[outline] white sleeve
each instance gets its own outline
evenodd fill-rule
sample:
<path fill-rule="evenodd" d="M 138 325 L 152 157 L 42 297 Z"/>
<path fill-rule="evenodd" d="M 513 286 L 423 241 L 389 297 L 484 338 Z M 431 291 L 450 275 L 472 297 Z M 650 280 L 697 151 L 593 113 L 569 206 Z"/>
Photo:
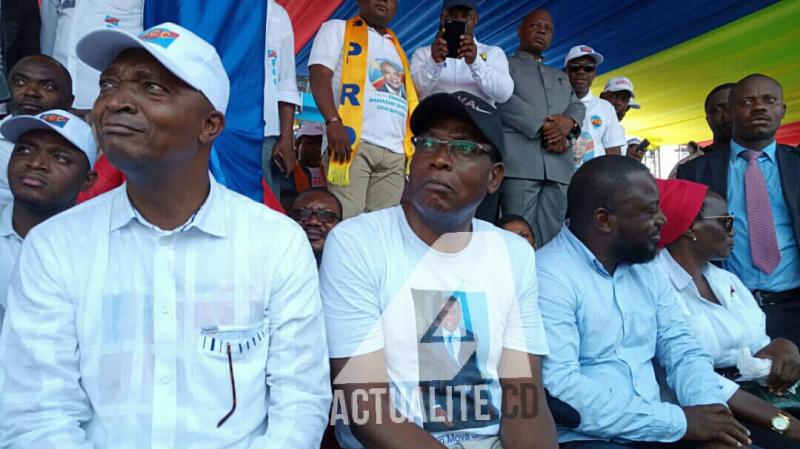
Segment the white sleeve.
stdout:
<path fill-rule="evenodd" d="M 316 262 L 304 232 L 293 224 L 290 234 L 281 236 L 287 244 L 282 252 L 285 256 L 274 281 L 269 287 L 269 353 L 266 363 L 266 383 L 268 387 L 268 417 L 269 425 L 265 434 L 251 442 L 249 447 L 263 449 L 278 449 L 283 448 L 314 449 L 319 447 L 328 420 L 331 398 L 329 365 L 321 302 L 319 294 Z"/>
<path fill-rule="evenodd" d="M 514 82 L 510 74 L 508 60 L 503 50 L 497 47 L 492 46 L 484 53 L 479 52 L 474 62 L 469 66 L 472 72 L 473 79 L 478 83 L 484 93 L 498 103 L 504 103 L 512 96 L 514 88 Z"/>
<path fill-rule="evenodd" d="M 363 235 L 371 235 L 346 224 L 335 227 L 326 239 L 320 278 L 320 285 L 328 335 L 330 358 L 347 358 L 371 353 L 383 348 L 384 344 L 381 322 L 380 291 L 378 284 L 371 275 L 381 268 L 369 258 L 370 250 L 362 245 Z"/>
<path fill-rule="evenodd" d="M 76 308 L 66 289 L 64 279 L 59 279 L 62 272 L 56 257 L 62 252 L 40 236 L 35 229 L 27 237 L 21 249 L 18 264 L 12 275 L 8 295 L 8 309 L 0 340 L 0 368 L 6 375 L 0 396 L 0 439 L 5 447 L 40 449 L 56 447 L 67 449 L 92 449 L 82 426 L 91 419 L 93 413 L 88 396 L 81 385 L 80 360 L 76 322 Z"/>
<path fill-rule="evenodd" d="M 417 91 L 419 98 L 422 99 L 430 95 L 437 83 L 445 64 L 444 62 L 440 63 L 436 63 L 431 56 L 431 46 L 424 46 L 419 48 L 413 53 L 410 68 L 415 87 Z"/>
<path fill-rule="evenodd" d="M 278 76 L 278 101 L 293 104 L 299 106 L 301 105 L 299 93 L 297 87 L 294 50 L 294 35 L 290 18 L 283 8 L 281 8 L 281 20 L 285 22 L 281 25 L 286 31 L 280 42 Z"/>
<path fill-rule="evenodd" d="M 324 66 L 333 71 L 335 71 L 341 60 L 344 35 L 344 30 L 345 22 L 340 20 L 332 20 L 322 24 L 314 39 L 308 62 L 308 67 L 319 64 Z"/>
<path fill-rule="evenodd" d="M 619 122 L 612 105 L 608 104 L 610 111 L 607 115 L 607 119 L 609 123 L 602 138 L 602 142 L 605 148 L 618 147 L 626 147 L 627 145 L 625 134 L 625 130 Z"/>
<path fill-rule="evenodd" d="M 536 272 L 535 253 L 525 241 L 525 251 L 521 251 L 515 248 L 509 248 L 510 265 L 515 272 L 515 276 L 518 280 L 515 299 L 509 312 L 503 344 L 504 348 L 511 349 L 532 354 L 545 355 L 549 353 L 545 329 L 538 303 L 538 286 Z M 506 239 L 507 247 L 516 243 L 523 244 L 523 242 L 513 242 Z"/>

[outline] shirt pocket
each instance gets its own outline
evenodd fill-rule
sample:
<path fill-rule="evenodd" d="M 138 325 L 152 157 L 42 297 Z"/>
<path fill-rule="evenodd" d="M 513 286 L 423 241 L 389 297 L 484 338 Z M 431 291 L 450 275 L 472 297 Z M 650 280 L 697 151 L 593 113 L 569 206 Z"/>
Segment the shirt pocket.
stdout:
<path fill-rule="evenodd" d="M 269 338 L 267 318 L 254 323 L 243 325 L 213 325 L 202 328 L 198 340 L 198 349 L 200 353 L 212 358 L 227 359 L 228 355 L 228 349 L 230 345 L 231 359 L 236 360 L 245 359 L 267 347 Z"/>

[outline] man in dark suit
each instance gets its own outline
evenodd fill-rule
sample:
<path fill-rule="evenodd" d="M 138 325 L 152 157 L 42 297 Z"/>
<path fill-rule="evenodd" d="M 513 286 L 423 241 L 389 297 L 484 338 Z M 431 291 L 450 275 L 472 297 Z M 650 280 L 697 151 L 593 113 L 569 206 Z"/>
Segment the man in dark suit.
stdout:
<path fill-rule="evenodd" d="M 529 14 L 519 26 L 520 50 L 509 61 L 509 69 L 515 85 L 513 95 L 507 102 L 498 105 L 504 129 L 506 174 L 500 190 L 499 204 L 504 215 L 512 214 L 521 215 L 532 225 L 539 246 L 546 244 L 561 230 L 566 212 L 566 190 L 575 169 L 572 152 L 566 140 L 579 136 L 586 109 L 574 93 L 566 74 L 543 63 L 542 54 L 549 46 L 553 36 L 553 20 L 546 10 L 536 10 Z M 478 218 L 488 218 L 484 212 Z"/>
<path fill-rule="evenodd" d="M 493 406 L 490 392 L 488 387 L 490 380 L 483 377 L 477 363 L 478 338 L 474 333 L 462 325 L 462 307 L 457 298 L 451 296 L 442 305 L 442 309 L 430 329 L 430 334 L 419 344 L 420 386 L 427 417 L 423 427 L 430 432 L 436 432 L 483 427 L 499 424 L 500 416 L 498 410 Z M 467 405 L 462 409 L 462 394 L 464 398 L 463 403 Z M 490 419 L 480 419 L 481 415 Z"/>
<path fill-rule="evenodd" d="M 0 0 L 0 44 L 1 57 L 0 64 L 3 70 L 4 74 L 8 74 L 11 68 L 21 59 L 26 56 L 39 53 L 40 49 L 39 35 L 41 22 L 37 0 Z"/>
<path fill-rule="evenodd" d="M 800 326 L 796 325 L 800 312 L 800 183 L 800 150 L 776 143 L 775 135 L 787 111 L 780 82 L 764 75 L 752 74 L 739 81 L 731 91 L 729 104 L 733 118 L 732 139 L 728 145 L 720 145 L 712 152 L 679 166 L 677 177 L 703 183 L 727 199 L 730 211 L 734 214 L 734 248 L 730 258 L 724 262 L 725 267 L 739 276 L 747 287 L 751 289 L 767 315 L 767 332 L 772 337 L 786 337 L 797 343 L 800 339 Z"/>

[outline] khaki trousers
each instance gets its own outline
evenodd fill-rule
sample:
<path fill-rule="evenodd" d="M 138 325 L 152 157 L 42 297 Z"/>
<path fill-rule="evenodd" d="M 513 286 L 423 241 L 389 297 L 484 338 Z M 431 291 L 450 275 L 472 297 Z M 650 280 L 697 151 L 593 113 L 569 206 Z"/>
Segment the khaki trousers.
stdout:
<path fill-rule="evenodd" d="M 329 185 L 329 190 L 341 201 L 343 208 L 343 218 L 349 218 L 364 212 L 374 211 L 398 205 L 400 201 L 405 181 L 405 154 L 392 152 L 386 149 L 365 142 L 361 142 L 350 169 L 349 175 L 350 181 L 348 186 Z"/>

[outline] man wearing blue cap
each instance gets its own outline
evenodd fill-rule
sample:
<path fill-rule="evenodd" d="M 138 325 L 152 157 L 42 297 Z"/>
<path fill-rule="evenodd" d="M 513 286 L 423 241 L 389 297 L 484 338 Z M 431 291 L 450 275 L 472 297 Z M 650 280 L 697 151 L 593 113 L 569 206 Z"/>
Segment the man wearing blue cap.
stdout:
<path fill-rule="evenodd" d="M 479 18 L 476 0 L 444 0 L 440 21 L 440 28 L 435 36 L 432 45 L 419 48 L 413 54 L 411 64 L 412 77 L 420 99 L 436 93 L 463 91 L 473 94 L 492 105 L 507 101 L 513 92 L 514 84 L 509 73 L 508 61 L 504 52 L 501 48 L 480 43 L 474 38 L 474 31 Z M 464 23 L 465 34 L 460 37 L 457 57 L 448 56 L 448 44 L 444 37 L 446 22 Z"/>
<path fill-rule="evenodd" d="M 0 212 L 0 329 L 2 325 L 9 279 L 24 239 L 33 227 L 55 215 L 75 205 L 79 192 L 90 188 L 97 176 L 91 169 L 97 155 L 95 141 L 90 126 L 79 118 L 63 110 L 50 110 L 35 116 L 19 115 L 3 122 L 0 131 L 14 146 L 8 165 L 8 178 L 14 201 Z"/>

